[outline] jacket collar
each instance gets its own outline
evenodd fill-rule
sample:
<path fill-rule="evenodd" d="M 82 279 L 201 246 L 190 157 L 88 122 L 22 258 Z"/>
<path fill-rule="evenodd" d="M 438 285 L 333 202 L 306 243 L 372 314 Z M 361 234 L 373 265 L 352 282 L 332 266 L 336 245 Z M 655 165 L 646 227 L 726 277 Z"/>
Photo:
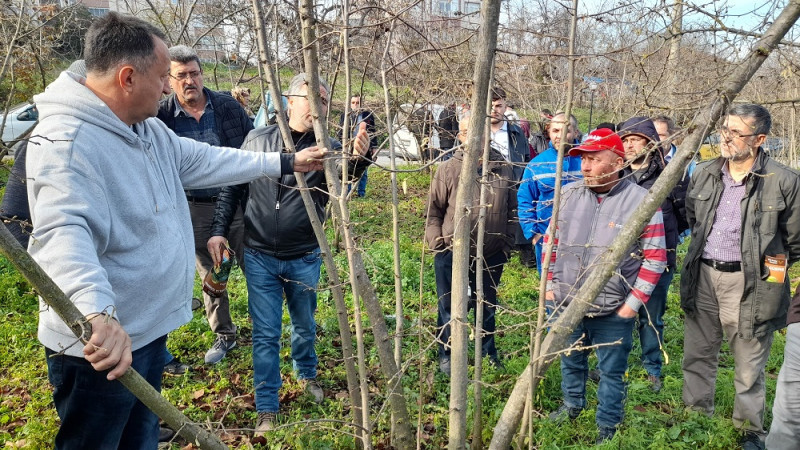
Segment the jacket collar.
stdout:
<path fill-rule="evenodd" d="M 751 173 L 755 173 L 762 174 L 769 159 L 769 155 L 764 151 L 762 147 L 759 147 L 753 166 L 751 169 Z M 705 170 L 709 172 L 713 176 L 721 180 L 722 173 L 721 171 L 723 166 L 727 160 L 721 157 L 718 157 L 706 166 Z"/>

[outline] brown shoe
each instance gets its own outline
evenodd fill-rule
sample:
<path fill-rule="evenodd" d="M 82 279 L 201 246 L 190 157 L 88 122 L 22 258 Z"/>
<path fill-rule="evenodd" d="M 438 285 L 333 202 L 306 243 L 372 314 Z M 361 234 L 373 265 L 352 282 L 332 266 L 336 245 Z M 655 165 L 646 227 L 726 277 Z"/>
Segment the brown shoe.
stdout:
<path fill-rule="evenodd" d="M 265 433 L 270 431 L 274 429 L 277 416 L 276 412 L 259 412 L 258 415 L 255 431 L 253 437 L 263 437 Z"/>

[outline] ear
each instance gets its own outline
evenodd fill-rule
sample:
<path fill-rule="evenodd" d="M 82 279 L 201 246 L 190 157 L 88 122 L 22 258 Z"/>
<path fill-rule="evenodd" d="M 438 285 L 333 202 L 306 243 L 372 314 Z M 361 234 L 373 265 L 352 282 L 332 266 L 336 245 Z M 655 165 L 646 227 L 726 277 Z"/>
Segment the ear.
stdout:
<path fill-rule="evenodd" d="M 117 81 L 122 90 L 129 93 L 132 92 L 134 85 L 134 76 L 135 70 L 132 66 L 128 65 L 124 65 L 118 69 L 117 76 Z"/>
<path fill-rule="evenodd" d="M 754 147 L 761 147 L 765 142 L 767 137 L 765 134 L 761 134 L 757 136 L 754 142 Z"/>

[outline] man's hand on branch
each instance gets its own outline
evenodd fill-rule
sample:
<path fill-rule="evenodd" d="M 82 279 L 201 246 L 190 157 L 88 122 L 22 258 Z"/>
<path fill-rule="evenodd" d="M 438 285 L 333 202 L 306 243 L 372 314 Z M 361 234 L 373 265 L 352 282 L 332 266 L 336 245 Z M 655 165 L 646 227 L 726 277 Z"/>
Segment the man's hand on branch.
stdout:
<path fill-rule="evenodd" d="M 117 320 L 105 314 L 99 314 L 89 320 L 92 327 L 92 334 L 90 339 L 83 350 L 86 360 L 91 363 L 94 369 L 98 371 L 111 370 L 107 376 L 107 380 L 113 380 L 124 374 L 131 365 L 132 359 L 131 341 L 129 336 Z"/>
<path fill-rule="evenodd" d="M 300 151 L 295 154 L 294 165 L 294 172 L 308 172 L 322 170 L 323 166 L 323 159 L 327 153 L 327 149 L 321 149 L 317 146 L 313 146 Z"/>

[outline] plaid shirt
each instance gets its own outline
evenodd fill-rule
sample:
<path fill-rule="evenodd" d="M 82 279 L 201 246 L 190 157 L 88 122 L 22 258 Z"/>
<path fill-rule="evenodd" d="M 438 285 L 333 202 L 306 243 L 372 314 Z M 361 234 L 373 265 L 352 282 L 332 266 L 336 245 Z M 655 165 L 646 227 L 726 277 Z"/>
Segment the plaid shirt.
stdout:
<path fill-rule="evenodd" d="M 727 164 L 723 164 L 721 169 L 723 185 L 723 190 L 716 211 L 713 224 L 704 246 L 702 257 L 708 259 L 727 262 L 736 262 L 741 261 L 741 226 L 742 222 L 741 213 L 741 200 L 745 197 L 747 176 L 738 183 L 731 177 Z"/>

